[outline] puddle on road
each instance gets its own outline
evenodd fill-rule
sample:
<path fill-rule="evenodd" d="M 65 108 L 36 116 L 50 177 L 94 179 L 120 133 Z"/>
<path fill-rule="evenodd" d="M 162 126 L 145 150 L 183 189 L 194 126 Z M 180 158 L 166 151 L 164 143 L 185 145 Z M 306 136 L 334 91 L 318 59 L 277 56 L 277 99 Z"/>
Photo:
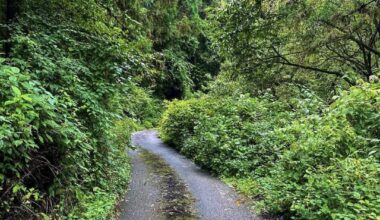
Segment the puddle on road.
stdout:
<path fill-rule="evenodd" d="M 194 209 L 194 205 L 195 201 L 191 194 L 188 190 L 186 185 L 182 182 L 175 172 L 162 158 L 157 155 L 152 153 L 147 150 L 141 149 L 141 157 L 146 163 L 153 173 L 159 178 L 159 182 L 161 189 L 161 209 L 166 218 L 172 220 L 180 220 L 178 219 L 186 220 L 194 220 L 199 218 Z"/>

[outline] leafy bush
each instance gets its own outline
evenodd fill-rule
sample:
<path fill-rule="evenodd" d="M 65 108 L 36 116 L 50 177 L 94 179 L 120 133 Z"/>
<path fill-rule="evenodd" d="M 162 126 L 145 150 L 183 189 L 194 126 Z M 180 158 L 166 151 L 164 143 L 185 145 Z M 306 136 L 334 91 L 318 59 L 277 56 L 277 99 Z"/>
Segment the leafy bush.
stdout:
<path fill-rule="evenodd" d="M 80 129 L 82 125 L 75 120 L 75 113 L 68 111 L 66 107 L 75 105 L 69 97 L 63 97 L 59 100 L 42 87 L 40 82 L 33 79 L 33 75 L 22 72 L 17 68 L 6 65 L 0 63 L 0 85 L 1 91 L 0 108 L 1 122 L 0 137 L 1 165 L 0 175 L 2 196 L 8 198 L 0 200 L 0 209 L 9 211 L 16 206 L 21 206 L 33 210 L 33 205 L 30 201 L 39 202 L 47 196 L 47 192 L 40 191 L 40 188 L 50 187 L 72 181 L 72 178 L 79 178 L 78 175 L 88 173 L 86 168 L 90 154 L 91 140 L 88 135 Z M 62 182 L 58 181 L 57 176 L 71 177 Z"/>
<path fill-rule="evenodd" d="M 287 106 L 277 102 L 273 102 L 249 98 L 243 96 L 239 99 L 225 98 L 222 100 L 206 97 L 199 100 L 177 101 L 170 104 L 161 122 L 161 135 L 164 140 L 180 149 L 184 154 L 194 159 L 196 163 L 218 174 L 229 175 L 241 175 L 245 176 L 250 174 L 258 167 L 267 165 L 277 159 L 278 155 L 272 152 L 280 152 L 284 146 L 272 145 L 267 144 L 272 143 L 274 128 L 284 126 L 295 116 L 291 112 L 287 111 Z"/>
<path fill-rule="evenodd" d="M 8 58 L 0 61 L 0 211 L 0 219 L 62 218 L 85 219 L 107 219 L 119 197 L 125 192 L 129 177 L 129 166 L 125 149 L 130 143 L 130 133 L 142 127 L 152 128 L 157 125 L 157 119 L 160 114 L 160 106 L 152 94 L 167 98 L 188 96 L 192 89 L 199 89 L 206 75 L 217 74 L 219 60 L 211 58 L 215 55 L 209 46 L 207 37 L 202 30 L 206 24 L 200 14 L 208 3 L 200 1 L 94 1 L 72 0 L 16 0 L 1 4 L 0 29 L 0 54 Z"/>
<path fill-rule="evenodd" d="M 113 26 L 113 22 L 104 9 L 93 1 L 49 1 L 27 0 L 20 2 L 20 15 L 13 25 L 11 38 L 7 39 L 12 45 L 11 57 L 0 62 L 0 219 L 64 218 L 68 216 L 74 219 L 91 219 L 94 213 L 98 213 L 100 219 L 107 219 L 120 196 L 126 192 L 130 168 L 125 148 L 129 145 L 129 135 L 145 122 L 151 126 L 155 123 L 156 111 L 156 103 L 148 92 L 134 84 L 131 78 L 143 65 L 144 59 L 122 35 L 120 28 Z"/>
<path fill-rule="evenodd" d="M 291 212 L 293 216 L 304 219 L 376 219 L 380 214 L 380 193 L 379 189 L 380 183 L 380 154 L 378 150 L 380 141 L 380 125 L 379 121 L 380 115 L 380 85 L 364 85 L 352 88 L 349 92 L 345 92 L 330 108 L 325 115 L 310 117 L 302 121 L 292 124 L 290 128 L 284 131 L 289 135 L 295 135 L 297 139 L 290 139 L 291 147 L 284 154 L 267 176 L 259 180 L 264 198 L 263 203 L 267 210 L 279 212 L 286 210 Z"/>
<path fill-rule="evenodd" d="M 129 179 L 129 164 L 126 157 L 125 146 L 128 146 L 131 133 L 139 127 L 129 118 L 116 121 L 110 134 L 113 141 L 109 148 L 99 148 L 100 154 L 94 154 L 95 139 L 85 130 L 83 125 L 77 119 L 76 102 L 67 95 L 54 96 L 43 87 L 33 74 L 22 72 L 18 68 L 3 64 L 3 59 L 0 65 L 0 122 L 0 190 L 4 199 L 0 200 L 0 207 L 8 213 L 0 213 L 5 218 L 15 218 L 25 216 L 24 210 L 38 210 L 37 204 L 44 204 L 45 199 L 56 205 L 61 204 L 59 209 L 63 208 L 63 212 L 70 211 L 68 205 L 78 203 L 79 208 L 84 201 L 86 209 L 93 209 L 86 201 L 96 202 L 88 197 L 95 196 L 94 192 L 88 190 L 95 186 L 100 187 L 96 197 L 109 205 L 96 209 L 105 208 L 104 212 L 110 214 L 118 196 L 124 192 Z M 81 212 L 71 216 L 85 216 L 87 212 Z M 13 208 L 22 206 L 21 211 L 14 212 Z M 101 194 L 108 197 L 101 198 Z M 85 193 L 87 196 L 78 196 Z"/>
<path fill-rule="evenodd" d="M 160 126 L 161 136 L 163 140 L 171 144 L 175 147 L 180 150 L 183 146 L 186 139 L 193 134 L 198 118 L 203 114 L 212 114 L 214 105 L 218 101 L 212 99 L 200 100 L 192 99 L 185 101 L 177 101 L 171 102 L 168 106 L 166 111 L 164 112 L 160 122 Z"/>
<path fill-rule="evenodd" d="M 118 115 L 125 115 L 136 123 L 142 125 L 146 128 L 151 128 L 157 126 L 161 113 L 161 109 L 162 107 L 158 99 L 153 98 L 149 92 L 132 82 L 128 82 L 128 83 L 111 101 L 111 106 L 118 106 L 115 108 L 119 110 Z"/>
<path fill-rule="evenodd" d="M 309 99 L 299 100 L 298 104 L 309 103 L 305 106 L 295 106 L 291 103 L 284 104 L 278 100 L 274 102 L 267 99 L 239 98 L 223 97 L 223 100 L 205 96 L 198 100 L 177 101 L 170 103 L 161 122 L 161 136 L 168 142 L 174 145 L 198 164 L 219 175 L 223 175 L 242 192 L 261 199 L 257 207 L 260 211 L 276 213 L 286 218 L 301 219 L 376 219 L 380 214 L 380 168 L 379 160 L 380 126 L 380 84 L 364 84 L 342 93 L 341 97 L 335 97 L 335 102 L 321 113 L 315 106 L 323 106 Z"/>

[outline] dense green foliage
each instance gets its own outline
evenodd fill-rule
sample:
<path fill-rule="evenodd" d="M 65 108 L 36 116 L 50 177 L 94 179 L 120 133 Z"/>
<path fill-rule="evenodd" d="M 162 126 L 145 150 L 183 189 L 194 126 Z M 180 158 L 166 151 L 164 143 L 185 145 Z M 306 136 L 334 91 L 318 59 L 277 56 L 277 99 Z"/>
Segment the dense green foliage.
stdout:
<path fill-rule="evenodd" d="M 347 0 L 310 0 L 290 1 L 280 0 L 276 1 L 268 0 L 259 1 L 244 0 L 223 4 L 217 9 L 214 16 L 216 21 L 214 38 L 216 46 L 224 57 L 231 62 L 230 71 L 237 75 L 243 75 L 255 84 L 254 91 L 258 92 L 264 89 L 271 89 L 273 93 L 283 90 L 283 86 L 291 84 L 305 85 L 319 92 L 320 96 L 333 97 L 337 88 L 345 88 L 359 79 L 369 80 L 371 76 L 379 74 L 379 41 L 380 20 L 379 1 L 363 0 L 353 1 Z"/>
<path fill-rule="evenodd" d="M 218 58 L 210 46 L 210 41 L 207 32 L 208 25 L 204 19 L 206 16 L 206 7 L 210 5 L 212 1 L 192 0 L 187 1 L 175 0 L 162 0 L 156 1 L 145 0 L 141 1 L 132 1 L 130 10 L 135 11 L 131 15 L 134 21 L 142 24 L 139 29 L 149 37 L 139 42 L 140 46 L 148 43 L 150 51 L 149 55 L 152 61 L 148 64 L 154 68 L 149 71 L 145 72 L 140 80 L 141 84 L 153 90 L 157 96 L 170 99 L 177 98 L 184 98 L 190 96 L 193 91 L 201 89 L 210 80 L 211 76 L 215 76 L 219 70 L 219 63 Z"/>
<path fill-rule="evenodd" d="M 142 128 L 151 128 L 159 124 L 162 138 L 203 167 L 225 178 L 243 192 L 259 200 L 257 206 L 260 211 L 272 213 L 290 219 L 379 219 L 380 202 L 380 123 L 380 84 L 380 0 L 374 0 L 242 0 L 236 1 L 210 0 L 0 0 L 0 219 L 110 219 L 114 213 L 115 205 L 127 188 L 130 168 L 126 152 L 132 132 Z M 159 122 L 162 99 L 186 99 L 167 102 L 167 108 Z"/>
<path fill-rule="evenodd" d="M 115 141 L 117 133 L 113 133 L 111 128 L 120 126 L 117 121 L 122 119 L 117 114 L 118 106 L 113 105 L 111 100 L 126 93 L 123 88 L 128 84 L 118 68 L 125 62 L 130 62 L 128 51 L 111 34 L 116 34 L 111 27 L 107 27 L 106 17 L 99 8 L 93 9 L 98 17 L 98 25 L 76 18 L 61 20 L 70 16 L 64 13 L 80 14 L 81 7 L 95 7 L 94 3 L 83 4 L 78 2 L 64 3 L 67 10 L 52 14 L 47 13 L 60 5 L 56 2 L 49 3 L 34 1 L 28 1 L 19 6 L 22 14 L 14 28 L 12 36 L 12 56 L 1 67 L 1 162 L 1 210 L 0 217 L 7 219 L 19 219 L 28 216 L 40 217 L 50 215 L 51 217 L 63 215 L 75 219 L 95 215 L 100 219 L 106 219 L 112 211 L 118 198 L 127 186 L 129 174 L 129 165 L 125 153 L 125 144 L 120 144 Z M 136 127 L 135 122 L 131 121 L 127 124 L 123 124 L 124 136 L 130 134 Z M 38 14 L 50 15 L 48 20 L 42 19 Z M 127 113 L 131 109 L 123 108 Z"/>
<path fill-rule="evenodd" d="M 259 166 L 265 166 L 265 164 L 277 159 L 277 155 L 272 153 L 284 147 L 271 145 L 273 142 L 272 132 L 274 127 L 283 127 L 296 116 L 287 111 L 287 107 L 279 102 L 272 102 L 250 98 L 242 97 L 238 99 L 228 98 L 221 100 L 210 97 L 205 97 L 199 100 L 194 99 L 190 100 L 173 102 L 168 107 L 163 116 L 161 123 L 161 130 L 163 139 L 177 147 L 182 152 L 186 155 L 194 159 L 200 165 L 220 175 L 232 175 L 245 176 L 249 174 Z M 270 111 L 274 108 L 283 112 Z"/>
<path fill-rule="evenodd" d="M 379 121 L 380 113 L 380 84 L 370 85 L 366 84 L 361 86 L 352 88 L 331 105 L 322 116 L 313 115 L 294 123 L 282 133 L 288 136 L 284 143 L 291 146 L 263 179 L 257 179 L 263 190 L 264 202 L 270 211 L 290 210 L 297 218 L 318 219 L 377 219 L 380 215 L 380 155 L 378 150 L 380 138 L 380 125 Z"/>
<path fill-rule="evenodd" d="M 224 60 L 221 71 L 215 81 L 208 84 L 205 90 L 208 94 L 199 94 L 199 98 L 169 103 L 160 124 L 161 137 L 203 167 L 220 176 L 246 194 L 258 200 L 256 207 L 259 211 L 275 214 L 286 219 L 379 219 L 380 202 L 379 111 L 379 48 L 380 38 L 379 1 L 316 1 L 312 0 L 298 1 L 257 1 L 244 0 L 240 1 L 222 1 L 214 9 L 211 17 L 213 46 Z"/>
<path fill-rule="evenodd" d="M 380 93 L 379 84 L 372 85 L 364 84 L 344 93 L 321 115 L 291 108 L 288 104 L 276 101 L 270 101 L 266 98 L 262 99 L 242 97 L 238 99 L 226 98 L 222 100 L 211 97 L 206 97 L 197 100 L 177 101 L 170 104 L 161 122 L 162 137 L 200 165 L 217 174 L 227 177 L 233 176 L 243 179 L 236 182 L 249 194 L 263 198 L 257 207 L 262 211 L 268 211 L 272 213 L 286 213 L 285 216 L 302 219 L 376 219 L 380 214 L 379 192 L 380 168 L 378 147 L 379 141 Z"/>
<path fill-rule="evenodd" d="M 200 1 L 121 1 L 45 0 L 1 0 L 0 5 L 0 38 L 2 45 L 0 67 L 0 219 L 62 218 L 75 219 L 109 219 L 114 212 L 116 203 L 127 189 L 130 168 L 126 152 L 132 132 L 143 127 L 150 128 L 155 126 L 160 113 L 159 98 L 184 97 L 203 85 L 208 75 L 217 73 L 218 63 L 208 45 L 208 39 L 202 30 L 205 24 L 200 15 L 206 5 Z"/>

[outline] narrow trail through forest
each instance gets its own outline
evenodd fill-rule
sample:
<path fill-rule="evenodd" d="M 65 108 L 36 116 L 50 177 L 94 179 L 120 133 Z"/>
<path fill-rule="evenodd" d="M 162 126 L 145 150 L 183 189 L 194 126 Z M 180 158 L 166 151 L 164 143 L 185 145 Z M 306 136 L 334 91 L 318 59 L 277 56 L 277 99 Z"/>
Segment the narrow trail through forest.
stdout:
<path fill-rule="evenodd" d="M 130 188 L 125 200 L 121 205 L 121 211 L 120 220 L 177 219 L 194 219 L 217 220 L 240 220 L 263 219 L 253 214 L 240 196 L 231 188 L 216 178 L 211 176 L 199 168 L 194 163 L 163 143 L 158 137 L 157 132 L 149 130 L 135 133 L 132 138 L 133 144 L 139 147 L 135 150 L 130 152 L 133 166 L 132 181 Z"/>

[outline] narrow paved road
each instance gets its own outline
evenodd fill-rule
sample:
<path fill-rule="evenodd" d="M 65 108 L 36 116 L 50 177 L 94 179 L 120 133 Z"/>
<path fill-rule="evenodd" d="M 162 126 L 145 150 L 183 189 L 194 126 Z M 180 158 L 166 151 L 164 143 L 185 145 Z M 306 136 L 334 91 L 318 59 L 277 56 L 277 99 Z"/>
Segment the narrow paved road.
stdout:
<path fill-rule="evenodd" d="M 167 146 L 159 139 L 156 131 L 144 131 L 133 134 L 132 140 L 135 145 L 141 147 L 136 151 L 130 152 L 132 159 L 133 166 L 132 181 L 129 192 L 126 197 L 126 201 L 122 204 L 120 220 L 132 220 L 185 219 L 224 220 L 240 220 L 263 219 L 250 212 L 248 207 L 242 202 L 243 200 L 235 193 L 233 189 L 216 178 L 211 176 L 197 167 L 194 163 Z M 171 185 L 175 185 L 174 189 L 178 191 L 177 194 L 184 194 L 183 198 L 173 198 L 173 196 L 167 196 Z M 167 210 L 171 213 L 178 211 L 179 215 L 168 215 Z M 162 201 L 169 198 L 172 201 Z M 169 169 L 162 169 L 165 165 Z M 160 164 L 158 170 L 156 164 Z M 172 206 L 178 203 L 178 207 Z M 162 175 L 162 170 L 167 170 L 165 171 Z"/>

